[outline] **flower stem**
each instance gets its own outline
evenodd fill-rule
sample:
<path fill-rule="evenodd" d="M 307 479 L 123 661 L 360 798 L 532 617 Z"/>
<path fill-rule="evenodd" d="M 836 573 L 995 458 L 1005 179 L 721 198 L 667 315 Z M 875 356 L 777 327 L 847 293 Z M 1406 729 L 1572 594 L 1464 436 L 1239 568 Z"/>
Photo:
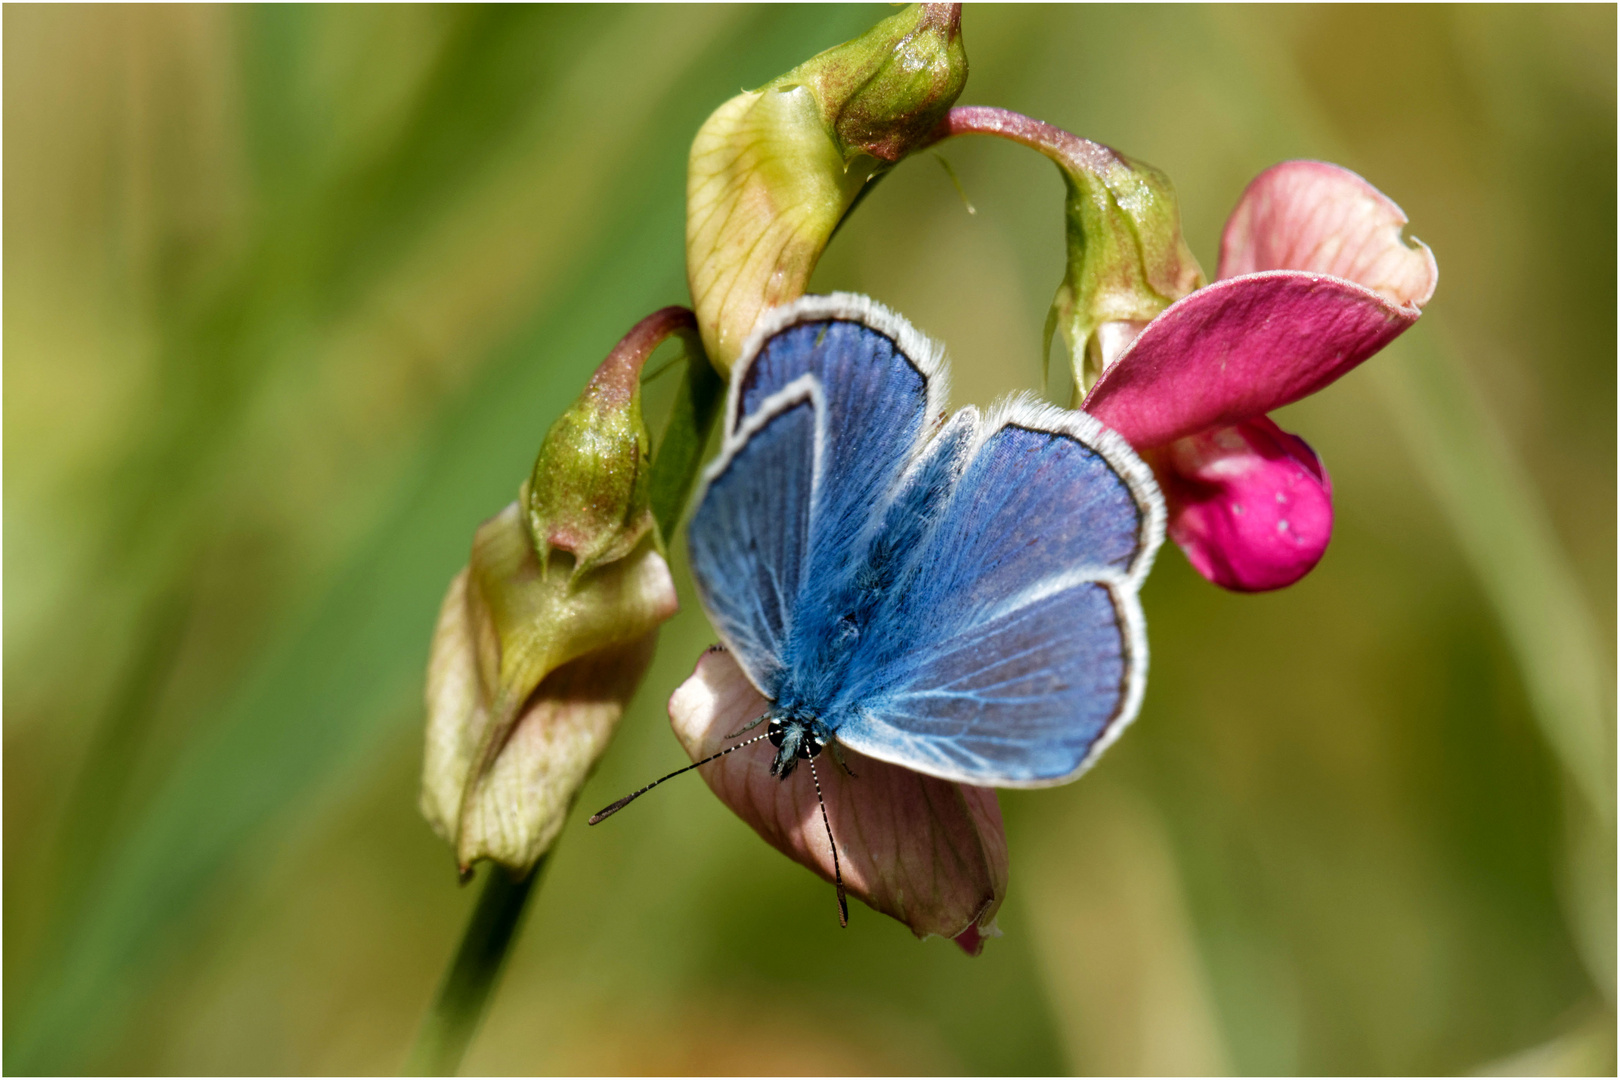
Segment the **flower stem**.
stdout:
<path fill-rule="evenodd" d="M 1121 156 L 1111 148 L 1049 124 L 1010 110 L 985 106 L 959 106 L 951 109 L 932 133 L 932 143 L 954 136 L 970 134 L 988 135 L 1009 140 L 1040 152 L 1063 168 L 1071 170 L 1079 168 L 1103 175 L 1122 164 Z"/>
<path fill-rule="evenodd" d="M 479 1025 L 528 901 L 546 862 L 544 855 L 531 872 L 519 879 L 493 864 L 487 873 L 483 889 L 450 968 L 443 979 L 406 1062 L 404 1074 L 412 1076 L 455 1075 Z"/>

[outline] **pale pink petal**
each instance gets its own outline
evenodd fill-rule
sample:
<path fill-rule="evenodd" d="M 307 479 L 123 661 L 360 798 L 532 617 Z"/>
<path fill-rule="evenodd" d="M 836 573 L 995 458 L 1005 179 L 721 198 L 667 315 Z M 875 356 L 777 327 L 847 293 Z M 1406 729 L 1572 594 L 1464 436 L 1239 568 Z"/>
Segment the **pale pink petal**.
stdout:
<path fill-rule="evenodd" d="M 1276 270 L 1217 282 L 1176 302 L 1148 325 L 1092 388 L 1082 407 L 1140 449 L 1158 446 L 1211 427 L 1236 423 L 1268 412 L 1322 389 L 1385 346 L 1417 319 L 1417 309 L 1402 308 L 1366 288 L 1337 277 Z"/>
<path fill-rule="evenodd" d="M 1438 271 L 1432 252 L 1419 241 L 1405 242 L 1400 233 L 1408 221 L 1400 207 L 1356 173 L 1336 165 L 1314 161 L 1288 161 L 1268 169 L 1251 182 L 1228 221 L 1223 235 L 1218 278 L 1275 270 L 1293 270 L 1332 275 L 1353 281 L 1416 313 L 1434 294 Z"/>
<path fill-rule="evenodd" d="M 1324 552 L 1333 529 L 1331 482 L 1318 457 L 1305 441 L 1278 428 L 1269 418 L 1261 417 L 1235 426 L 1219 428 L 1176 441 L 1150 455 L 1170 511 L 1168 532 L 1202 576 L 1225 588 L 1249 593 L 1289 586 L 1314 568 Z"/>
<path fill-rule="evenodd" d="M 994 917 L 1006 892 L 1008 859 L 1001 817 L 994 791 L 945 781 L 844 751 L 845 761 L 856 777 L 845 775 L 829 749 L 814 760 L 847 891 L 877 910 L 906 923 L 917 936 L 938 935 L 955 939 L 969 954 L 977 954 L 986 936 L 995 936 Z M 699 769 L 718 797 L 772 845 L 831 883 L 834 866 L 809 767 L 803 762 L 784 782 L 768 773 L 775 749 L 766 739 Z M 670 698 L 669 711 L 674 732 L 694 761 L 711 755 L 738 740 L 724 738 L 765 712 L 770 703 L 756 691 L 730 654 L 716 647 L 703 654 L 694 673 Z M 828 889 L 827 919 L 837 918 L 832 890 Z"/>

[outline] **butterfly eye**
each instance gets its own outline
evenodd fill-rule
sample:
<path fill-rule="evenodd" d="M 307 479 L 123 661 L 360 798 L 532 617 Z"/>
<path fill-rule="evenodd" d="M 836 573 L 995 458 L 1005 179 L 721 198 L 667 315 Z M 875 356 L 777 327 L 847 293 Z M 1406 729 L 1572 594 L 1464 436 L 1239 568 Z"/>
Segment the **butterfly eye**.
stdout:
<path fill-rule="evenodd" d="M 772 720 L 769 725 L 767 730 L 767 734 L 769 741 L 773 746 L 780 747 L 783 743 L 785 732 L 785 724 L 780 720 Z"/>

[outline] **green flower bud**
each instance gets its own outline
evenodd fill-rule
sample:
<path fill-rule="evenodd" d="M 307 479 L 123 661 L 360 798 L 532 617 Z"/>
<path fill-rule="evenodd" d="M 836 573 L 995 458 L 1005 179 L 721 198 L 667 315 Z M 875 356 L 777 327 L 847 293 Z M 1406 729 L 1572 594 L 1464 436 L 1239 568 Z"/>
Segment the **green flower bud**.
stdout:
<path fill-rule="evenodd" d="M 1066 185 L 1067 268 L 1050 313 L 1047 330 L 1048 346 L 1053 330 L 1061 331 L 1074 363 L 1076 404 L 1139 329 L 1176 300 L 1207 283 L 1181 233 L 1178 206 L 1171 182 L 1159 171 L 1102 145 L 1025 116 L 996 108 L 970 107 L 951 110 L 945 125 L 948 134 L 988 134 L 1006 138 L 1042 152 L 1058 166 Z"/>
<path fill-rule="evenodd" d="M 641 321 L 611 352 L 577 400 L 551 428 L 519 500 L 477 529 L 468 566 L 453 581 L 443 603 L 431 650 L 426 693 L 427 719 L 421 809 L 436 831 L 453 845 L 463 872 L 478 858 L 489 858 L 517 873 L 527 873 L 559 833 L 572 800 L 607 744 L 652 655 L 656 627 L 676 611 L 676 594 L 653 517 L 648 435 L 642 422 L 639 383 L 645 361 L 666 337 L 695 334 L 693 316 L 685 308 L 667 308 Z"/>
<path fill-rule="evenodd" d="M 721 374 L 728 373 L 761 312 L 801 296 L 826 244 L 867 183 L 927 141 L 962 89 L 967 73 L 957 5 L 927 4 L 910 6 L 858 38 L 820 54 L 763 87 L 732 98 L 713 113 L 696 136 L 689 158 L 687 236 L 688 277 L 705 349 Z"/>
<path fill-rule="evenodd" d="M 882 22 L 860 37 L 822 53 L 762 88 L 767 90 L 809 86 L 821 106 L 824 121 L 837 138 L 846 159 L 863 153 L 892 164 L 934 139 L 933 132 L 965 86 L 969 68 L 960 36 L 960 4 L 916 4 Z"/>
<path fill-rule="evenodd" d="M 692 314 L 684 308 L 670 306 L 642 320 L 603 361 L 577 401 L 554 424 L 546 436 L 531 475 L 520 496 L 532 540 L 545 567 L 553 550 L 568 551 L 574 558 L 572 576 L 576 578 L 599 565 L 625 557 L 652 528 L 650 443 L 641 412 L 640 374 L 653 351 L 671 334 L 692 334 Z"/>

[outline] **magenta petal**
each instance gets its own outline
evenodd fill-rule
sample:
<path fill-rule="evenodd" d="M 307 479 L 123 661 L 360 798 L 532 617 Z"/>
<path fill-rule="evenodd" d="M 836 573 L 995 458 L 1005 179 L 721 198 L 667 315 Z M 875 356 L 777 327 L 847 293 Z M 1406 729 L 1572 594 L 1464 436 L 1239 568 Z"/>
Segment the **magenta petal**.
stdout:
<path fill-rule="evenodd" d="M 1400 307 L 1360 285 L 1336 277 L 1276 270 L 1221 281 L 1179 300 L 1153 321 L 1095 384 L 1082 407 L 1139 449 L 1158 446 L 1211 427 L 1236 423 L 1271 411 L 1322 389 L 1382 348 L 1417 320 L 1417 309 Z"/>
<path fill-rule="evenodd" d="M 1331 536 L 1333 517 L 1330 478 L 1307 442 L 1278 428 L 1269 418 L 1261 417 L 1235 426 L 1219 428 L 1177 441 L 1151 455 L 1171 513 L 1168 532 L 1200 574 L 1216 584 L 1235 591 L 1258 592 L 1289 586 L 1310 571 L 1322 557 Z"/>
<path fill-rule="evenodd" d="M 1400 306 L 1421 309 L 1433 295 L 1437 279 L 1437 266 L 1430 250 L 1418 240 L 1409 245 L 1400 236 L 1407 219 L 1400 207 L 1356 173 L 1333 164 L 1314 161 L 1287 161 L 1265 171 L 1248 186 L 1224 229 L 1218 279 L 1271 270 L 1294 270 L 1333 275 L 1358 283 Z"/>

